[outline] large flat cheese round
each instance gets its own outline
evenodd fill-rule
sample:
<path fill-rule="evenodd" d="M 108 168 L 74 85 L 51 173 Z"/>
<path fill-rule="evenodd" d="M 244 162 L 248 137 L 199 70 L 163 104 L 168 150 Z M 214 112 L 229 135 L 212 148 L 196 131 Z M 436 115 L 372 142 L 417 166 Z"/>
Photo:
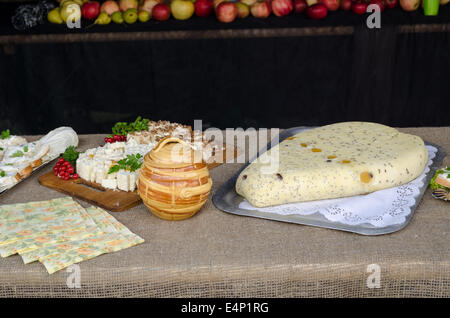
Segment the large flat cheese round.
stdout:
<path fill-rule="evenodd" d="M 285 140 L 261 156 L 241 172 L 236 183 L 236 191 L 250 202 L 253 206 L 262 207 L 297 202 L 337 198 L 370 193 L 379 190 L 404 184 L 418 177 L 423 171 L 428 160 L 428 152 L 421 137 L 401 133 L 396 129 L 375 123 L 361 122 L 344 122 L 321 127 L 302 132 Z"/>

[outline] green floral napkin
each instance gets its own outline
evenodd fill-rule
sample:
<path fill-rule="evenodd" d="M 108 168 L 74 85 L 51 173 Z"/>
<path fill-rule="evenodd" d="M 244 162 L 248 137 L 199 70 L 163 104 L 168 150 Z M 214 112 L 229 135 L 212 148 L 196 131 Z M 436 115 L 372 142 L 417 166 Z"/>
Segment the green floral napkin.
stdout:
<path fill-rule="evenodd" d="M 6 245 L 13 242 L 23 239 L 41 235 L 44 233 L 51 234 L 55 234 L 68 228 L 75 228 L 89 223 L 88 215 L 81 206 L 69 197 L 47 201 L 43 201 L 0 206 L 0 246 Z M 96 225 L 91 221 L 90 225 Z"/>
<path fill-rule="evenodd" d="M 107 253 L 118 251 L 144 242 L 144 240 L 132 232 L 108 213 L 100 208 L 92 207 L 85 209 L 69 197 L 52 200 L 0 206 L 0 256 L 5 257 L 18 253 L 26 264 L 39 260 L 46 268 L 50 274 L 76 263 Z"/>

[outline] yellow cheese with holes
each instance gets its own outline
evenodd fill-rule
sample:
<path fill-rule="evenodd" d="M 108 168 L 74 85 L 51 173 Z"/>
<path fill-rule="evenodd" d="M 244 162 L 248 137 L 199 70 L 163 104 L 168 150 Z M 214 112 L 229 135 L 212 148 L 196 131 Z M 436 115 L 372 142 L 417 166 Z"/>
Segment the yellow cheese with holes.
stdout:
<path fill-rule="evenodd" d="M 262 207 L 297 202 L 337 198 L 370 193 L 375 191 L 408 183 L 419 176 L 423 172 L 428 160 L 428 152 L 421 137 L 399 132 L 393 128 L 375 123 L 361 122 L 342 122 L 305 131 L 283 141 L 250 164 L 239 176 L 236 183 L 236 191 L 256 207 Z"/>

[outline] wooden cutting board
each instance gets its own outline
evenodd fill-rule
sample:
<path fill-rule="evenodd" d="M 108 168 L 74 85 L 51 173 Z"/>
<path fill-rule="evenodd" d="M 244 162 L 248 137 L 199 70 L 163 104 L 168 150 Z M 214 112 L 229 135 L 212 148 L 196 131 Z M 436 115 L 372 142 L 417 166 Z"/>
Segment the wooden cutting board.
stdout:
<path fill-rule="evenodd" d="M 128 192 L 117 190 L 105 189 L 100 184 L 87 181 L 82 179 L 65 181 L 54 175 L 53 172 L 50 172 L 39 176 L 38 181 L 42 185 L 92 204 L 113 212 L 121 212 L 129 209 L 141 203 L 141 199 L 137 192 Z M 225 158 L 224 162 L 230 161 L 238 156 L 238 149 L 229 147 L 224 149 L 223 158 Z M 207 162 L 208 169 L 212 169 L 224 163 L 222 162 L 216 162 Z"/>

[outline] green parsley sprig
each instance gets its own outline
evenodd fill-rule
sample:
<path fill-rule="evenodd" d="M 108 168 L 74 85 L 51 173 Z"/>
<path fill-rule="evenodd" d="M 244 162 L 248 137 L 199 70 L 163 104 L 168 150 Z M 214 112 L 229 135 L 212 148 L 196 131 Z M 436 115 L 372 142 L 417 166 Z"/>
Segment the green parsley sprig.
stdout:
<path fill-rule="evenodd" d="M 111 174 L 117 172 L 121 170 L 126 170 L 132 172 L 136 171 L 137 170 L 142 167 L 142 163 L 140 160 L 142 157 L 142 155 L 138 153 L 139 154 L 133 155 L 127 155 L 127 157 L 117 162 L 117 164 L 113 166 L 109 169 L 108 174 Z"/>
<path fill-rule="evenodd" d="M 118 122 L 113 126 L 112 131 L 112 135 L 120 135 L 127 136 L 128 133 L 132 133 L 132 132 L 148 130 L 148 124 L 150 120 L 145 118 L 143 120 L 140 115 L 135 121 L 131 123 L 123 122 Z"/>
<path fill-rule="evenodd" d="M 6 175 L 5 171 L 1 171 L 0 173 L 0 177 L 5 177 Z"/>
<path fill-rule="evenodd" d="M 10 158 L 14 158 L 23 157 L 24 155 L 24 153 L 22 151 L 18 150 L 10 156 Z"/>
<path fill-rule="evenodd" d="M 1 138 L 2 140 L 6 139 L 10 137 L 10 130 L 8 129 L 6 130 L 1 132 Z"/>
<path fill-rule="evenodd" d="M 76 160 L 78 159 L 80 152 L 76 151 L 74 146 L 69 146 L 62 155 L 62 158 L 67 161 L 73 166 L 75 166 Z"/>

